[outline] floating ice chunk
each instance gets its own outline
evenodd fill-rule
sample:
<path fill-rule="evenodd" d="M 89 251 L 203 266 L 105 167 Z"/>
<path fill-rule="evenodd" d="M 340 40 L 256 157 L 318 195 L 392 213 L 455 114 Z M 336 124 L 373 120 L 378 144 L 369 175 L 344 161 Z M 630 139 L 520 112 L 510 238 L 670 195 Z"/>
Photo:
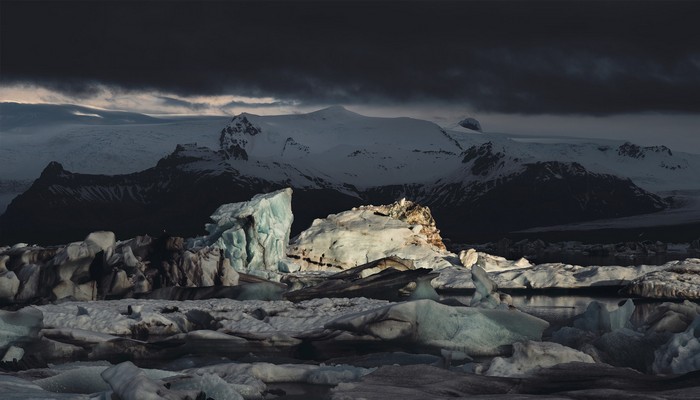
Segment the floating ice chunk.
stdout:
<path fill-rule="evenodd" d="M 97 231 L 89 234 L 85 239 L 86 243 L 88 241 L 93 243 L 98 246 L 101 250 L 106 251 L 110 248 L 114 246 L 116 242 L 115 234 L 110 231 Z"/>
<path fill-rule="evenodd" d="M 608 310 L 604 304 L 596 301 L 591 302 L 584 313 L 577 317 L 572 325 L 576 328 L 593 332 L 609 332 L 631 326 L 629 320 L 634 311 L 635 307 L 632 300 L 628 299 L 624 304 L 612 311 Z"/>
<path fill-rule="evenodd" d="M 631 266 L 583 266 L 559 263 L 546 263 L 527 268 L 521 268 L 502 271 L 492 271 L 492 279 L 502 288 L 531 288 L 535 289 L 558 288 L 580 288 L 596 286 L 619 286 L 624 285 L 643 275 L 664 268 L 660 266 L 650 266 L 644 265 L 635 267 Z"/>
<path fill-rule="evenodd" d="M 547 368 L 559 364 L 573 362 L 595 363 L 593 359 L 590 355 L 557 343 L 547 342 L 524 341 L 513 344 L 513 354 L 510 358 L 495 357 L 485 375 L 494 376 L 504 376 L 511 377 L 527 375 L 532 372 L 542 368 Z"/>
<path fill-rule="evenodd" d="M 222 205 L 210 216 L 214 222 L 206 225 L 209 236 L 190 240 L 189 247 L 209 245 L 224 249 L 224 253 L 236 270 L 266 277 L 275 277 L 280 269 L 289 270 L 288 260 L 286 261 L 286 248 L 289 241 L 290 231 L 293 218 L 291 207 L 292 188 L 287 188 L 275 192 L 256 195 L 249 201 Z"/>
<path fill-rule="evenodd" d="M 465 268 L 471 268 L 477 261 L 479 257 L 478 253 L 475 249 L 471 248 L 469 249 L 460 251 L 459 256 L 460 261 Z"/>
<path fill-rule="evenodd" d="M 625 289 L 626 293 L 649 298 L 678 299 L 686 299 L 695 300 L 700 299 L 700 259 L 694 258 L 681 261 L 672 261 L 664 265 L 664 269 L 644 275 L 630 283 Z"/>
<path fill-rule="evenodd" d="M 648 331 L 659 332 L 668 332 L 677 333 L 685 331 L 692 321 L 700 315 L 700 305 L 686 300 L 682 303 L 664 303 L 655 308 L 654 312 L 646 317 L 644 323 Z"/>
<path fill-rule="evenodd" d="M 399 340 L 413 342 L 420 345 L 432 346 L 449 350 L 459 350 L 471 356 L 503 354 L 506 346 L 518 341 L 527 340 L 539 340 L 548 323 L 540 319 L 515 310 L 502 310 L 480 309 L 468 307 L 450 307 L 431 300 L 419 300 L 397 304 L 393 304 L 372 310 L 339 317 L 325 326 L 330 329 L 336 329 L 370 335 L 385 340 Z"/>
<path fill-rule="evenodd" d="M 82 366 L 77 368 L 71 369 L 50 377 L 37 380 L 33 382 L 48 391 L 60 393 L 76 393 L 87 394 L 111 390 L 110 385 L 100 376 L 109 366 Z"/>
<path fill-rule="evenodd" d="M 195 390 L 205 393 L 207 398 L 215 399 L 238 400 L 243 400 L 244 398 L 234 387 L 217 375 L 209 373 L 201 373 L 186 379 L 169 380 L 171 390 Z"/>
<path fill-rule="evenodd" d="M 200 398 L 201 391 L 176 391 L 167 389 L 163 383 L 155 381 L 148 377 L 145 372 L 138 368 L 132 363 L 127 361 L 107 369 L 101 373 L 102 378 L 110 385 L 115 393 L 122 400 L 192 400 Z"/>
<path fill-rule="evenodd" d="M 416 283 L 416 287 L 410 295 L 407 300 L 411 301 L 414 300 L 428 299 L 436 301 L 440 298 L 439 294 L 435 290 L 430 283 L 433 277 L 434 276 L 428 276 L 426 277 L 422 277 L 417 279 Z"/>
<path fill-rule="evenodd" d="M 77 394 L 73 393 L 69 394 L 55 393 L 46 391 L 34 383 L 21 378 L 3 374 L 0 374 L 0 395 L 3 400 L 89 400 L 108 399 L 97 394 L 94 394 L 90 396 Z"/>
<path fill-rule="evenodd" d="M 489 254 L 482 252 L 476 252 L 476 259 L 475 264 L 478 265 L 488 272 L 500 272 L 510 270 L 514 270 L 533 267 L 533 266 L 527 259 L 523 258 L 516 260 L 509 260 L 503 257 Z M 464 261 L 469 262 L 470 258 L 468 258 Z M 469 253 L 464 256 L 469 257 Z M 471 255 L 471 259 L 475 256 Z"/>
<path fill-rule="evenodd" d="M 666 344 L 657 349 L 652 367 L 653 372 L 659 374 L 681 374 L 693 371 L 700 370 L 700 317 L 698 317 L 692 323 L 684 332 L 674 334 Z"/>
<path fill-rule="evenodd" d="M 601 361 L 614 366 L 633 368 L 642 372 L 648 372 L 649 368 L 655 357 L 655 350 L 665 343 L 669 339 L 667 335 L 650 334 L 648 335 L 630 329 L 624 328 L 609 332 L 604 334 L 592 343 L 596 350 L 596 355 Z"/>
<path fill-rule="evenodd" d="M 304 270 L 330 270 L 337 271 L 349 269 L 372 261 L 394 256 L 413 261 L 415 268 L 437 269 L 452 266 L 451 260 L 458 262 L 456 255 L 434 245 L 422 231 L 422 225 L 412 225 L 407 222 L 364 208 L 359 208 L 337 214 L 332 214 L 323 219 L 316 219 L 309 228 L 294 238 L 288 249 L 288 254 L 298 259 Z"/>
<path fill-rule="evenodd" d="M 55 299 L 62 299 L 69 298 L 80 301 L 87 301 L 96 299 L 97 289 L 96 281 L 92 281 L 81 284 L 77 284 L 70 280 L 63 280 L 53 287 L 52 292 Z"/>
<path fill-rule="evenodd" d="M 18 278 L 22 284 L 21 284 L 15 299 L 16 302 L 21 303 L 27 302 L 32 299 L 39 297 L 40 293 L 41 266 L 37 264 L 27 264 L 20 267 L 16 272 Z"/>
<path fill-rule="evenodd" d="M 38 334 L 43 325 L 43 313 L 34 307 L 28 307 L 15 312 L 5 311 L 0 310 L 0 350 L 4 350 L 8 348 L 13 344 L 31 341 L 38 338 Z"/>
<path fill-rule="evenodd" d="M 0 272 L 0 300 L 8 301 L 13 300 L 15 296 L 19 290 L 20 282 L 18 278 L 14 272 L 10 271 L 6 271 L 4 272 Z"/>
<path fill-rule="evenodd" d="M 501 301 L 502 295 L 497 292 L 497 286 L 489 277 L 485 270 L 478 265 L 473 265 L 471 269 L 472 273 L 472 280 L 476 289 L 476 290 L 470 304 L 472 307 L 495 308 L 503 306 L 507 308 L 508 304 Z"/>
<path fill-rule="evenodd" d="M 235 375 L 246 375 L 254 377 L 266 383 L 292 382 L 331 385 L 336 385 L 342 382 L 356 381 L 363 376 L 373 371 L 373 369 L 361 368 L 348 365 L 322 366 L 305 364 L 274 364 L 261 362 L 252 364 L 232 363 L 222 364 L 183 371 L 189 373 L 199 374 L 208 373 L 215 374 L 223 377 Z"/>
<path fill-rule="evenodd" d="M 3 357 L 0 361 L 4 362 L 8 362 L 17 361 L 21 360 L 25 353 L 24 349 L 14 346 L 10 346 Z"/>

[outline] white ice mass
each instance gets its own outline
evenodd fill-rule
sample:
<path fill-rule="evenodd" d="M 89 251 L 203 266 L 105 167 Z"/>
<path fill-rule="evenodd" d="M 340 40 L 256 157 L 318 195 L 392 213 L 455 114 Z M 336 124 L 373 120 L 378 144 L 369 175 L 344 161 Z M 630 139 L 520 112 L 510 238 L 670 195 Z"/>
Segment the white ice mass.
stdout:
<path fill-rule="evenodd" d="M 315 220 L 310 227 L 293 239 L 288 248 L 288 254 L 306 270 L 343 270 L 390 256 L 396 256 L 413 262 L 415 268 L 423 268 L 438 269 L 450 266 L 457 261 L 456 255 L 445 250 L 439 235 L 428 225 L 432 218 L 427 210 L 428 219 L 420 221 L 397 217 L 382 213 L 379 207 L 369 206 L 330 215 L 326 218 Z M 391 206 L 385 206 L 387 210 L 411 207 L 407 201 L 403 200 Z"/>
<path fill-rule="evenodd" d="M 589 355 L 571 348 L 556 343 L 548 342 L 544 342 L 524 341 L 513 344 L 513 355 L 507 358 L 501 357 L 494 358 L 485 374 L 491 376 L 519 376 L 526 375 L 536 370 L 570 362 L 575 362 L 594 363 L 593 358 Z"/>

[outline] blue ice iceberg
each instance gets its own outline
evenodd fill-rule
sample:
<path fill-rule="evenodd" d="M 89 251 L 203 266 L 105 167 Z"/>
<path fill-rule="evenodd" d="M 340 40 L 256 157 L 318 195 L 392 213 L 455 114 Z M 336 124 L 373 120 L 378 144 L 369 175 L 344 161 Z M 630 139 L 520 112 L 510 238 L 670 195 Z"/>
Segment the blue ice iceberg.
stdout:
<path fill-rule="evenodd" d="M 286 249 L 289 239 L 293 216 L 291 206 L 292 188 L 287 188 L 270 193 L 256 195 L 249 201 L 222 205 L 210 216 L 214 223 L 206 224 L 207 236 L 190 240 L 189 247 L 212 246 L 223 249 L 233 268 L 240 272 L 248 273 L 267 278 L 274 278 L 277 272 L 288 272 L 294 269 L 293 265 L 286 257 Z"/>

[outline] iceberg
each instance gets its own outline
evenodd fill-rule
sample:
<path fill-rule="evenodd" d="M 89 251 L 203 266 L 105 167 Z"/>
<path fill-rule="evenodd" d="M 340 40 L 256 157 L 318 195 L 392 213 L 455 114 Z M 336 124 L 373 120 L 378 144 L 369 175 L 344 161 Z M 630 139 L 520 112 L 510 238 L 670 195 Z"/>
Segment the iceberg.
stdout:
<path fill-rule="evenodd" d="M 577 350 L 562 345 L 557 343 L 547 342 L 524 341 L 513 344 L 513 354 L 510 358 L 495 357 L 485 375 L 492 376 L 498 376 L 513 377 L 527 375 L 532 372 L 542 368 L 546 368 L 565 363 L 574 362 L 594 363 L 593 358 L 589 355 Z"/>
<path fill-rule="evenodd" d="M 414 204 L 405 200 L 389 206 L 365 206 L 336 214 L 330 214 L 327 218 L 314 220 L 311 226 L 292 240 L 287 252 L 292 257 L 300 264 L 303 270 L 342 271 L 377 260 L 393 256 L 412 261 L 415 268 L 438 269 L 460 264 L 456 254 L 448 252 L 444 247 L 428 211 L 415 212 L 420 218 L 413 214 L 399 211 L 409 203 Z"/>
<path fill-rule="evenodd" d="M 168 389 L 164 384 L 148 377 L 145 372 L 137 367 L 132 363 L 127 361 L 104 370 L 101 374 L 102 378 L 111 386 L 115 394 L 122 400 L 193 400 L 201 398 L 201 391 L 197 390 L 187 391 L 177 391 Z"/>
<path fill-rule="evenodd" d="M 672 261 L 664 265 L 664 269 L 641 276 L 632 282 L 624 289 L 627 294 L 650 298 L 673 299 L 683 299 L 696 300 L 700 299 L 700 259 L 696 258 L 690 258 L 682 261 Z"/>
<path fill-rule="evenodd" d="M 674 334 L 666 344 L 657 349 L 652 367 L 653 372 L 659 374 L 680 374 L 700 370 L 700 317 L 697 317 L 684 332 Z"/>
<path fill-rule="evenodd" d="M 210 216 L 214 223 L 206 224 L 207 236 L 189 240 L 188 247 L 213 246 L 224 250 L 224 254 L 235 270 L 267 278 L 275 278 L 280 271 L 289 271 L 291 262 L 286 257 L 286 249 L 289 242 L 291 226 L 293 219 L 291 204 L 292 188 L 288 188 L 269 193 L 256 195 L 249 201 L 222 205 Z"/>
<path fill-rule="evenodd" d="M 43 326 L 43 315 L 41 311 L 32 307 L 28 307 L 15 312 L 0 310 L 0 350 L 6 350 L 13 344 L 30 341 L 37 339 L 40 331 Z"/>
<path fill-rule="evenodd" d="M 631 299 L 627 299 L 621 306 L 616 309 L 611 311 L 607 309 L 605 305 L 597 301 L 591 302 L 584 313 L 574 320 L 573 327 L 581 330 L 595 332 L 612 332 L 621 329 L 630 327 L 630 319 L 635 309 L 634 303 Z"/>
<path fill-rule="evenodd" d="M 474 307 L 491 308 L 507 308 L 509 301 L 512 302 L 507 295 L 502 294 L 497 291 L 498 287 L 489 277 L 485 270 L 476 264 L 471 267 L 472 273 L 472 280 L 476 289 L 476 291 L 471 301 L 470 306 Z"/>
<path fill-rule="evenodd" d="M 382 340 L 398 340 L 441 349 L 461 351 L 470 356 L 500 355 L 505 353 L 509 345 L 522 340 L 540 340 L 543 332 L 549 325 L 546 321 L 516 310 L 486 309 L 467 307 L 452 307 L 430 300 L 425 299 L 395 304 L 359 313 L 342 316 L 324 326 L 329 329 L 343 330 L 359 334 L 369 335 Z"/>

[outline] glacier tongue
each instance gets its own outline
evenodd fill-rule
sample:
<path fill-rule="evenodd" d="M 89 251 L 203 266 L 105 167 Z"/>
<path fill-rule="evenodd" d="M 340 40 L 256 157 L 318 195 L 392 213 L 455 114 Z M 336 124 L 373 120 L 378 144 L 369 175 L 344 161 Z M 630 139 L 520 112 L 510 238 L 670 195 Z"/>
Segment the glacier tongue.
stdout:
<path fill-rule="evenodd" d="M 189 240 L 188 247 L 211 246 L 221 248 L 233 267 L 238 271 L 249 273 L 267 278 L 278 278 L 277 273 L 281 271 L 286 272 L 294 268 L 292 263 L 286 259 L 286 249 L 293 220 L 291 205 L 292 188 L 287 188 L 273 192 L 254 196 L 251 201 L 221 205 L 210 218 L 215 222 L 205 225 L 210 235 Z"/>

